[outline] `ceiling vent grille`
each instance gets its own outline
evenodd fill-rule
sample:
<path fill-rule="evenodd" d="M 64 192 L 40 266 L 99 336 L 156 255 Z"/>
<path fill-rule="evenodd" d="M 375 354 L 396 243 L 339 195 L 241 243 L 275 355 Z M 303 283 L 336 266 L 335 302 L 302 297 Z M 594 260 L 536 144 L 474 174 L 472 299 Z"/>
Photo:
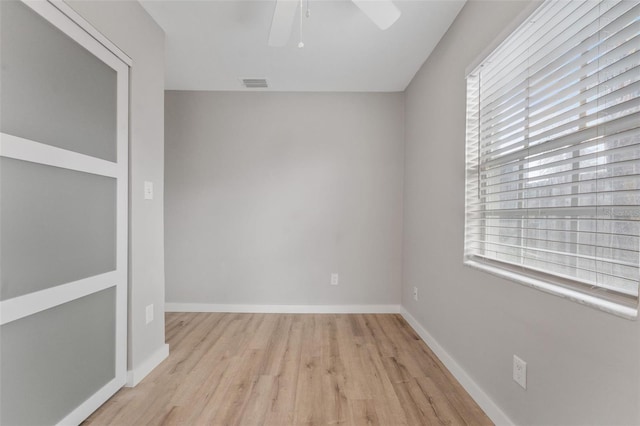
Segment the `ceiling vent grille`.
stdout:
<path fill-rule="evenodd" d="M 268 85 L 266 79 L 242 79 L 243 85 L 247 88 L 251 89 L 256 88 L 268 88 Z"/>

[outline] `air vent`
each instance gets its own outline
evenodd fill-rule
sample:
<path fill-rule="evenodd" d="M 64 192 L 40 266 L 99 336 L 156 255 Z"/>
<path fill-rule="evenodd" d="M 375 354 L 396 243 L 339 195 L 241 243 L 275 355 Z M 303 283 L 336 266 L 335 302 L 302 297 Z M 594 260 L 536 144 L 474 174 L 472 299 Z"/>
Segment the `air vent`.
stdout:
<path fill-rule="evenodd" d="M 266 79 L 242 79 L 242 81 L 245 87 L 250 89 L 257 88 L 268 88 L 268 85 Z"/>

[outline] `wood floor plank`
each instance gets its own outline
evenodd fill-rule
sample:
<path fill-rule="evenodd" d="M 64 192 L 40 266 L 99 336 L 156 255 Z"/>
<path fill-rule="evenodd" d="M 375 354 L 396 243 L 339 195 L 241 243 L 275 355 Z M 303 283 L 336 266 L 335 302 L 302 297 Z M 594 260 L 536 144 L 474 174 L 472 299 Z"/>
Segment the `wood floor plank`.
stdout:
<path fill-rule="evenodd" d="M 441 424 L 462 424 L 466 423 L 465 421 L 458 411 L 451 403 L 451 402 L 432 380 L 428 377 L 415 378 L 418 386 L 429 402 L 433 410 L 434 414 L 439 420 Z"/>
<path fill-rule="evenodd" d="M 278 375 L 281 367 L 284 354 L 287 349 L 287 345 L 293 324 L 293 315 L 283 315 L 271 314 L 275 321 L 274 326 L 266 343 L 265 349 L 265 357 L 260 368 L 259 374 L 264 375 L 270 375 L 274 376 Z"/>
<path fill-rule="evenodd" d="M 241 424 L 240 419 L 259 379 L 256 373 L 258 369 L 264 353 L 261 349 L 249 349 L 240 359 L 241 368 L 237 372 L 229 388 L 220 402 L 220 408 L 212 419 L 205 423 L 232 425 Z"/>
<path fill-rule="evenodd" d="M 490 420 L 400 315 L 337 315 L 186 313 L 168 313 L 166 317 L 166 337 L 171 349 L 171 355 L 135 388 L 123 388 L 85 421 L 85 425 L 239 425 L 243 426 L 264 425 L 276 426 L 299 425 L 382 425 L 387 426 L 440 425 L 492 425 Z"/>
<path fill-rule="evenodd" d="M 321 327 L 316 315 L 310 315 L 305 318 L 302 344 L 299 367 L 295 404 L 293 408 L 294 414 L 294 424 L 299 425 L 319 425 L 325 423 L 324 418 L 325 413 L 322 404 L 322 377 L 321 346 L 318 341 L 318 334 L 321 334 Z"/>
<path fill-rule="evenodd" d="M 328 320 L 323 325 L 324 334 L 323 339 L 325 346 L 323 350 L 322 363 L 323 374 L 322 389 L 322 404 L 326 413 L 326 424 L 333 425 L 338 425 L 347 424 L 351 416 L 349 406 L 349 402 L 345 391 L 346 387 L 345 384 L 346 380 L 345 369 L 340 353 L 337 333 L 336 316 L 327 316 Z"/>
<path fill-rule="evenodd" d="M 386 424 L 379 421 L 374 402 L 371 400 L 355 400 L 351 405 L 350 415 L 351 413 L 351 424 L 356 425 L 369 425 L 374 426 Z"/>
<path fill-rule="evenodd" d="M 369 361 L 372 369 L 375 371 L 376 383 L 371 385 L 375 387 L 375 394 L 376 410 L 378 417 L 382 424 L 392 424 L 398 426 L 403 426 L 408 424 L 404 410 L 396 394 L 395 394 L 393 385 L 381 358 L 378 355 L 380 350 L 373 343 L 366 346 L 369 351 Z"/>
<path fill-rule="evenodd" d="M 347 318 L 340 318 L 337 322 L 337 336 L 339 345 L 340 355 L 345 368 L 345 391 L 349 400 L 362 400 L 371 399 L 373 396 L 367 385 L 367 371 L 363 369 L 360 353 L 360 348 L 364 340 L 364 336 L 356 336 L 352 334 L 352 322 Z"/>
<path fill-rule="evenodd" d="M 292 424 L 294 419 L 293 407 L 295 406 L 302 342 L 303 325 L 300 319 L 292 320 L 288 333 L 284 351 L 274 379 L 274 385 L 272 391 L 270 408 L 266 415 L 265 424 L 276 426 Z"/>
<path fill-rule="evenodd" d="M 263 375 L 258 378 L 254 385 L 247 401 L 246 408 L 243 412 L 240 412 L 239 420 L 237 424 L 250 426 L 251 425 L 262 425 L 265 423 L 267 414 L 271 403 L 271 396 L 275 380 L 275 376 Z"/>

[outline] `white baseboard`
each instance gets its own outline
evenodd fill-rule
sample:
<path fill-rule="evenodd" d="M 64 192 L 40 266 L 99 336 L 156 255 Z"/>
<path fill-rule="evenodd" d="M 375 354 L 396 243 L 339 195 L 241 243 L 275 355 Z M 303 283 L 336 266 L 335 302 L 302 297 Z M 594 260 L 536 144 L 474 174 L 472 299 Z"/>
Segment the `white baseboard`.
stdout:
<path fill-rule="evenodd" d="M 156 367 L 165 359 L 169 356 L 169 345 L 165 344 L 161 347 L 139 366 L 136 368 L 127 371 L 127 378 L 125 386 L 128 387 L 134 387 L 139 383 Z"/>
<path fill-rule="evenodd" d="M 165 312 L 217 312 L 240 313 L 298 313 L 302 314 L 347 313 L 400 313 L 401 309 L 401 305 L 257 305 L 223 304 L 181 303 L 165 303 Z"/>
<path fill-rule="evenodd" d="M 468 374 L 455 360 L 405 308 L 401 307 L 401 314 L 427 345 L 443 363 L 468 393 L 485 412 L 490 419 L 498 426 L 512 426 L 515 424 Z"/>

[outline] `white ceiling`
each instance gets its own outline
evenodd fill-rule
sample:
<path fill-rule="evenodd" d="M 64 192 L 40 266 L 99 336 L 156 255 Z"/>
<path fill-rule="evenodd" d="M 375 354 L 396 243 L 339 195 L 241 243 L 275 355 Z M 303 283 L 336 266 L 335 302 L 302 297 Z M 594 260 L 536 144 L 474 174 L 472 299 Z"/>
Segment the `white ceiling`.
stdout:
<path fill-rule="evenodd" d="M 242 78 L 267 78 L 270 91 L 403 91 L 446 31 L 466 0 L 430 0 L 394 1 L 402 14 L 392 27 L 382 32 L 349 0 L 310 0 L 311 18 L 303 18 L 303 39 L 305 47 L 301 49 L 297 47 L 299 40 L 299 13 L 297 13 L 289 43 L 283 47 L 268 47 L 268 41 L 275 0 L 250 1 L 242 0 L 223 1 L 143 0 L 142 5 L 164 30 L 167 38 L 166 88 L 176 90 L 245 90 L 241 83 Z"/>

